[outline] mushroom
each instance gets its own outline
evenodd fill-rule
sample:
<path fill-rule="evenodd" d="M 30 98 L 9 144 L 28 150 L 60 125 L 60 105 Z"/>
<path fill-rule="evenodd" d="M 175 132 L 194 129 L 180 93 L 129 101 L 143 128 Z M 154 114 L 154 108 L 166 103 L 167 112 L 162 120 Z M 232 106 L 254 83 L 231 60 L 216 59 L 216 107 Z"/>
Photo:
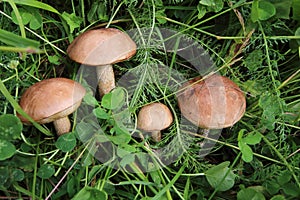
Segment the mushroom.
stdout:
<path fill-rule="evenodd" d="M 113 28 L 102 28 L 100 29 L 95 29 L 89 30 L 81 34 L 73 40 L 73 42 L 68 46 L 67 51 L 68 56 L 73 60 L 79 63 L 90 66 L 96 66 L 96 70 L 98 81 L 98 90 L 101 97 L 105 94 L 109 93 L 113 89 L 115 88 L 115 78 L 112 66 L 114 64 L 122 61 L 127 60 L 133 56 L 136 52 L 136 45 L 134 41 L 125 33 L 117 29 Z"/>
<path fill-rule="evenodd" d="M 58 135 L 61 135 L 70 131 L 71 127 L 70 121 L 68 115 L 72 113 L 79 107 L 84 96 L 86 92 L 84 87 L 80 84 L 72 80 L 65 78 L 53 78 L 49 79 L 46 79 L 36 83 L 29 87 L 22 95 L 19 103 L 22 109 L 34 120 L 38 123 L 43 124 L 53 122 L 55 128 Z M 18 113 L 18 116 L 24 124 L 30 125 L 29 121 Z"/>
<path fill-rule="evenodd" d="M 143 107 L 142 107 L 138 114 L 138 119 L 137 124 L 138 128 L 148 132 L 151 132 L 152 138 L 155 142 L 159 142 L 161 139 L 161 133 L 160 131 L 169 127 L 173 121 L 173 117 L 171 113 L 171 112 L 167 106 L 161 103 L 152 103 Z"/>
<path fill-rule="evenodd" d="M 213 75 L 199 82 L 200 78 L 199 77 L 191 80 L 184 84 L 180 89 L 183 92 L 179 92 L 177 96 L 179 107 L 183 116 L 191 122 L 201 128 L 208 129 L 219 129 L 228 127 L 232 126 L 241 119 L 245 111 L 246 107 L 246 102 L 244 94 L 238 86 L 234 82 L 227 78 L 223 76 L 217 75 Z"/>

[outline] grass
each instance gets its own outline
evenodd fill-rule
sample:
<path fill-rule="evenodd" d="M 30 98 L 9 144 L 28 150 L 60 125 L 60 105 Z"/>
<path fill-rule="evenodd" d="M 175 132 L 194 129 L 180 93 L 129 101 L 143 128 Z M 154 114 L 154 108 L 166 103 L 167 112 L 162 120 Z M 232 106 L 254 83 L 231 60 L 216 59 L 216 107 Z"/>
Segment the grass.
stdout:
<path fill-rule="evenodd" d="M 1 5 L 0 18 L 0 92 L 0 198 L 7 199 L 165 199 L 300 199 L 299 150 L 300 111 L 299 90 L 300 75 L 299 62 L 299 5 L 291 0 L 277 1 L 266 0 L 242 1 L 223 1 L 219 0 L 197 1 L 136 1 L 132 0 L 116 1 L 81 1 L 69 0 L 65 2 L 4 0 Z M 181 116 L 176 99 L 179 87 L 186 81 L 200 75 L 205 77 L 215 73 L 223 75 L 231 79 L 244 91 L 247 102 L 246 112 L 242 119 L 232 127 L 214 131 L 206 132 L 192 125 Z M 119 87 L 101 100 L 92 93 L 95 89 L 92 70 L 70 60 L 65 52 L 70 42 L 81 33 L 92 27 L 113 27 L 125 31 L 132 37 L 139 47 L 135 56 L 131 60 L 113 65 Z M 38 81 L 54 77 L 64 77 L 79 81 L 87 88 L 87 94 L 79 110 L 70 117 L 73 125 L 72 132 L 57 138 L 52 124 L 27 126 L 20 123 L 15 115 L 23 112 L 17 103 L 25 89 Z M 173 124 L 163 132 L 163 139 L 157 143 L 137 129 L 136 118 L 140 108 L 153 102 L 160 102 L 169 106 L 174 118 Z M 206 155 L 198 155 L 204 144 L 214 144 Z"/>

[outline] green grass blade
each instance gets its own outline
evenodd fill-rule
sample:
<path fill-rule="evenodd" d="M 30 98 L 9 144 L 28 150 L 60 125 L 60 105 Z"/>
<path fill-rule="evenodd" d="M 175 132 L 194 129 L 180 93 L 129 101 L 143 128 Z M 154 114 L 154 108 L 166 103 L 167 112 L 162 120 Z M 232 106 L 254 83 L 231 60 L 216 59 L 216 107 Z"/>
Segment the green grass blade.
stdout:
<path fill-rule="evenodd" d="M 25 38 L 26 38 L 26 35 L 24 25 L 22 21 L 22 18 L 16 5 L 13 0 L 7 0 L 7 1 L 10 5 L 12 7 L 13 11 L 16 16 L 16 20 L 17 19 L 21 34 L 22 37 Z"/>
<path fill-rule="evenodd" d="M 29 6 L 45 10 L 58 14 L 60 14 L 56 9 L 49 5 L 35 0 L 14 0 L 12 1 L 16 4 Z M 7 2 L 10 0 L 3 0 L 3 2 Z"/>
<path fill-rule="evenodd" d="M 21 47 L 29 47 L 38 48 L 40 44 L 39 42 L 31 39 L 25 38 L 22 37 L 13 33 L 6 31 L 2 29 L 0 29 L 0 41 L 10 46 Z"/>
<path fill-rule="evenodd" d="M 185 165 L 183 165 L 179 170 L 178 172 L 169 183 L 156 194 L 152 199 L 153 200 L 157 200 L 161 199 L 161 197 L 165 194 L 168 189 L 171 189 L 169 188 L 173 186 L 171 185 L 175 185 L 174 184 L 181 175 L 185 168 Z"/>
<path fill-rule="evenodd" d="M 13 184 L 13 185 L 15 189 L 23 194 L 31 197 L 32 195 L 32 193 L 24 188 L 20 186 L 16 183 Z M 43 200 L 41 198 L 37 197 L 35 198 L 41 200 Z"/>
<path fill-rule="evenodd" d="M 0 46 L 0 51 L 5 51 L 14 52 L 19 53 L 17 52 L 28 53 L 45 53 L 45 51 L 35 48 L 31 47 L 16 47 L 4 46 Z"/>

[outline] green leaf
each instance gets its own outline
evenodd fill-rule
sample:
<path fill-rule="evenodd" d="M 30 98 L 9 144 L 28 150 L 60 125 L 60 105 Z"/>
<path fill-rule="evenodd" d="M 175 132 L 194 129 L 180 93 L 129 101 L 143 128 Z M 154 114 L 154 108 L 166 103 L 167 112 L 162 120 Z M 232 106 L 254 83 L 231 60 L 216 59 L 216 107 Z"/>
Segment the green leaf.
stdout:
<path fill-rule="evenodd" d="M 87 104 L 91 106 L 99 105 L 98 104 L 98 102 L 96 98 L 92 94 L 88 93 L 84 96 L 84 97 L 83 101 Z"/>
<path fill-rule="evenodd" d="M 153 170 L 155 171 L 150 171 L 149 173 L 151 177 L 151 178 L 155 184 L 160 185 L 162 181 L 160 174 L 158 171 L 159 170 Z M 185 190 L 185 195 L 183 195 L 187 197 L 186 198 L 184 199 L 188 199 L 187 195 L 188 197 L 188 195 L 190 192 L 189 188 L 188 186 Z M 190 186 L 190 178 L 188 178 L 187 181 L 186 185 Z"/>
<path fill-rule="evenodd" d="M 207 6 L 211 6 L 215 5 L 215 4 L 214 0 L 202 0 L 198 2 L 201 4 Z"/>
<path fill-rule="evenodd" d="M 82 200 L 86 199 L 91 200 L 104 200 L 108 199 L 107 193 L 103 191 L 97 189 L 89 186 L 86 186 L 78 192 L 72 199 L 73 200 Z"/>
<path fill-rule="evenodd" d="M 121 144 L 123 145 L 119 145 L 119 147 L 126 151 L 131 153 L 135 153 L 137 151 L 136 147 L 132 146 L 134 145 L 125 144 Z"/>
<path fill-rule="evenodd" d="M 299 16 L 300 10 L 300 0 L 292 0 L 292 6 L 293 14 L 292 18 L 295 20 L 296 20 L 300 21 L 300 14 Z"/>
<path fill-rule="evenodd" d="M 131 153 L 126 150 L 122 148 L 118 147 L 117 150 L 117 154 L 119 157 L 123 157 Z"/>
<path fill-rule="evenodd" d="M 206 10 L 205 6 L 204 6 L 200 4 L 199 3 L 197 7 L 198 13 L 198 19 L 202 19 L 200 18 L 204 17 L 205 13 L 206 15 Z"/>
<path fill-rule="evenodd" d="M 72 132 L 69 133 L 61 135 L 55 143 L 55 145 L 56 147 L 64 152 L 68 152 L 72 150 L 73 150 L 76 145 L 76 138 L 74 133 Z"/>
<path fill-rule="evenodd" d="M 29 23 L 32 17 L 32 14 L 28 12 L 24 9 L 20 8 L 19 11 L 20 15 L 22 19 L 23 24 L 26 25 Z M 14 11 L 11 12 L 12 21 L 16 24 L 18 24 L 18 21 L 16 15 Z"/>
<path fill-rule="evenodd" d="M 23 171 L 19 169 L 12 169 L 11 176 L 12 182 L 18 181 L 22 181 L 23 180 L 25 176 Z"/>
<path fill-rule="evenodd" d="M 290 182 L 290 181 L 292 177 L 292 175 L 290 171 L 283 171 L 282 173 L 278 175 L 277 180 L 277 182 L 281 185 L 285 184 L 289 182 Z"/>
<path fill-rule="evenodd" d="M 259 133 L 249 133 L 247 136 L 242 139 L 243 142 L 248 144 L 250 145 L 254 145 L 260 143 L 260 142 L 262 138 L 261 134 Z"/>
<path fill-rule="evenodd" d="M 119 157 L 123 157 L 129 154 L 135 153 L 136 152 L 136 148 L 131 145 L 126 144 L 122 144 L 118 146 L 117 150 L 117 154 Z"/>
<path fill-rule="evenodd" d="M 54 165 L 47 164 L 42 165 L 38 170 L 37 175 L 37 176 L 41 177 L 39 178 L 47 179 L 51 177 L 55 172 L 55 170 L 53 166 Z"/>
<path fill-rule="evenodd" d="M 259 105 L 263 110 L 262 119 L 261 121 L 264 126 L 266 126 L 267 129 L 272 130 L 274 129 L 274 124 L 276 120 L 276 117 L 282 114 L 283 112 L 283 110 L 286 106 L 284 100 L 279 97 L 268 92 L 264 92 L 260 97 L 259 101 Z"/>
<path fill-rule="evenodd" d="M 293 197 L 299 197 L 300 193 L 300 189 L 299 188 L 295 183 L 289 182 L 287 183 L 283 185 L 282 184 L 282 189 L 286 195 L 289 195 Z"/>
<path fill-rule="evenodd" d="M 135 154 L 138 161 L 145 170 L 146 168 L 146 171 L 152 171 L 151 168 L 153 167 L 153 163 L 149 164 L 149 155 L 147 153 L 143 152 L 139 152 Z"/>
<path fill-rule="evenodd" d="M 262 67 L 264 58 L 264 53 L 261 49 L 257 49 L 249 53 L 245 59 L 243 59 L 243 63 L 247 68 L 250 72 L 254 72 L 258 70 L 258 69 Z M 250 79 L 249 81 L 251 81 Z"/>
<path fill-rule="evenodd" d="M 276 10 L 275 6 L 271 3 L 267 1 L 263 0 L 254 0 L 252 4 L 251 13 L 251 20 L 254 22 L 256 22 L 260 20 L 266 20 L 270 18 L 276 14 Z"/>
<path fill-rule="evenodd" d="M 280 195 L 275 195 L 277 196 L 273 196 L 270 200 L 286 200 L 284 196 Z"/>
<path fill-rule="evenodd" d="M 245 143 L 241 141 L 237 143 L 239 144 L 238 145 L 242 154 L 242 159 L 246 162 L 251 162 L 253 159 L 253 152 L 251 148 Z"/>
<path fill-rule="evenodd" d="M 73 32 L 77 27 L 78 29 L 83 21 L 83 19 L 82 18 L 75 15 L 75 13 L 72 13 L 70 14 L 66 12 L 63 12 L 61 16 L 62 16 L 62 18 L 66 21 L 70 28 L 70 33 L 74 33 Z"/>
<path fill-rule="evenodd" d="M 100 107 L 96 108 L 93 110 L 93 113 L 97 118 L 102 119 L 109 119 L 110 117 L 110 116 L 105 110 Z"/>
<path fill-rule="evenodd" d="M 260 1 L 259 2 L 258 12 L 259 16 L 258 14 L 260 20 L 266 20 L 270 18 L 276 14 L 276 10 L 275 6 L 271 3 L 267 1 L 262 1 L 264 0 Z"/>
<path fill-rule="evenodd" d="M 109 135 L 107 136 L 113 143 L 117 145 L 121 145 L 128 144 L 130 142 L 131 138 L 131 136 L 126 127 L 124 126 L 120 123 L 116 124 L 114 124 L 114 126 L 111 130 L 112 133 L 114 133 L 114 135 Z"/>
<path fill-rule="evenodd" d="M 89 140 L 97 133 L 97 131 L 96 127 L 92 125 L 94 124 L 88 123 L 82 121 L 78 123 L 77 124 L 75 130 L 75 132 L 78 138 L 83 142 L 85 142 Z M 99 131 L 101 131 L 101 129 L 97 130 Z"/>
<path fill-rule="evenodd" d="M 111 109 L 111 110 L 116 109 L 124 105 L 125 97 L 125 91 L 121 88 L 119 88 L 117 87 L 109 93 L 104 95 L 102 98 L 101 104 L 104 108 Z"/>
<path fill-rule="evenodd" d="M 156 20 L 161 24 L 164 24 L 168 21 L 162 17 L 167 17 L 165 13 L 165 9 L 160 9 L 162 10 L 157 10 L 155 13 Z"/>
<path fill-rule="evenodd" d="M 2 29 L 0 29 L 0 41 L 6 44 L 7 45 L 18 47 L 29 47 L 36 48 L 37 50 L 35 51 L 39 51 L 38 46 L 39 48 L 40 43 L 37 41 L 26 38 L 24 38 L 20 36 L 10 32 L 6 31 Z"/>
<path fill-rule="evenodd" d="M 37 9 L 32 9 L 34 8 L 28 9 L 30 8 L 24 9 L 20 8 L 19 11 L 20 15 L 22 19 L 23 24 L 25 25 L 29 23 L 31 29 L 35 30 L 41 27 L 42 25 L 42 18 L 40 14 Z M 11 12 L 12 20 L 15 24 L 18 24 L 18 21 L 16 17 L 15 12 Z"/>
<path fill-rule="evenodd" d="M 266 191 L 272 195 L 273 195 L 279 192 L 281 186 L 275 181 L 273 181 L 269 180 L 271 181 L 266 181 L 264 184 L 265 189 L 266 187 Z"/>
<path fill-rule="evenodd" d="M 206 178 L 211 186 L 219 191 L 224 191 L 228 190 L 233 187 L 236 175 L 231 171 L 228 170 L 230 170 L 228 167 L 230 163 L 229 161 L 226 161 L 207 170 L 205 173 Z"/>
<path fill-rule="evenodd" d="M 220 12 L 222 9 L 224 5 L 224 1 L 222 0 L 214 0 L 214 2 L 212 6 L 209 6 L 207 7 L 207 11 L 216 12 Z"/>
<path fill-rule="evenodd" d="M 276 10 L 276 17 L 278 18 L 285 19 L 289 19 L 290 17 L 290 13 L 292 4 L 292 0 L 273 0 L 271 1 L 274 6 L 275 6 Z"/>
<path fill-rule="evenodd" d="M 247 188 L 240 190 L 237 195 L 237 200 L 265 200 L 265 198 L 263 194 L 259 192 L 254 189 L 250 188 Z"/>
<path fill-rule="evenodd" d="M 19 118 L 11 114 L 0 115 L 0 139 L 5 140 L 11 141 L 16 139 L 20 138 L 21 133 L 23 126 Z"/>
<path fill-rule="evenodd" d="M 116 135 L 112 136 L 111 135 L 107 135 L 107 138 L 115 144 L 118 145 L 122 144 L 126 144 L 129 143 L 130 139 L 131 141 L 131 136 L 129 134 L 125 134 L 121 133 L 123 134 L 116 133 Z"/>
<path fill-rule="evenodd" d="M 29 6 L 45 10 L 56 13 L 56 14 L 60 14 L 59 13 L 56 9 L 49 5 L 36 0 L 14 0 L 12 1 L 16 4 Z M 8 0 L 1 0 L 4 2 L 8 2 Z"/>
<path fill-rule="evenodd" d="M 128 154 L 123 157 L 122 158 L 120 162 L 120 166 L 123 167 L 124 167 L 129 164 L 133 163 L 135 160 L 135 154 Z"/>
<path fill-rule="evenodd" d="M 244 135 L 244 131 L 245 133 L 246 129 L 241 129 L 238 134 L 238 136 L 237 140 L 240 141 L 241 141 Z"/>
<path fill-rule="evenodd" d="M 300 28 L 299 26 L 296 30 L 294 35 L 296 36 L 300 36 Z M 299 47 L 300 45 L 300 40 L 298 40 L 300 39 L 296 40 Z"/>
<path fill-rule="evenodd" d="M 41 13 L 35 12 L 33 12 L 32 15 L 32 17 L 30 21 L 30 28 L 34 30 L 35 30 L 39 29 L 42 25 L 42 18 L 40 14 Z"/>
<path fill-rule="evenodd" d="M 0 140 L 0 161 L 5 160 L 11 157 L 15 154 L 16 150 L 15 146 L 10 142 L 5 140 Z"/>
<path fill-rule="evenodd" d="M 53 64 L 58 65 L 62 62 L 59 61 L 60 57 L 56 55 L 51 56 L 49 55 L 46 57 L 48 57 L 48 61 Z"/>

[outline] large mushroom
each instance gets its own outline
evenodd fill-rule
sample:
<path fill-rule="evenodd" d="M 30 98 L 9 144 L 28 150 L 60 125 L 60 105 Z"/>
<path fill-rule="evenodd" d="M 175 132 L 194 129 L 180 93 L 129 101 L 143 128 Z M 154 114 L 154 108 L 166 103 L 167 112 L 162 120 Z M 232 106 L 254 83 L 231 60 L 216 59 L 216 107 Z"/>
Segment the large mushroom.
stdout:
<path fill-rule="evenodd" d="M 208 129 L 220 129 L 232 126 L 238 121 L 240 120 L 244 113 L 246 108 L 246 102 L 244 94 L 238 86 L 234 82 L 227 78 L 223 76 L 217 75 L 213 75 L 201 81 L 200 82 L 200 78 L 195 78 L 191 80 L 186 83 L 179 89 L 180 91 L 177 96 L 179 107 L 183 116 L 191 122 L 201 128 Z"/>
<path fill-rule="evenodd" d="M 57 133 L 59 135 L 69 132 L 71 128 L 71 124 L 68 115 L 72 113 L 79 107 L 84 96 L 86 92 L 85 88 L 80 84 L 72 80 L 65 78 L 52 78 L 50 79 L 46 79 L 36 83 L 29 87 L 22 95 L 19 103 L 22 109 L 34 120 L 38 123 L 43 124 L 53 122 Z M 30 124 L 30 122 L 25 118 L 22 115 L 18 114 L 18 116 L 24 124 Z"/>
<path fill-rule="evenodd" d="M 117 29 L 113 28 L 102 28 L 100 29 L 94 29 L 84 32 L 74 39 L 72 43 L 68 46 L 67 51 L 68 56 L 73 60 L 79 63 L 90 66 L 96 66 L 96 70 L 98 81 L 98 88 L 100 96 L 110 92 L 111 90 L 115 88 L 115 78 L 113 70 L 112 65 L 113 64 L 126 60 L 132 57 L 136 52 L 136 45 L 134 41 L 125 33 Z"/>
<path fill-rule="evenodd" d="M 143 107 L 142 107 L 138 114 L 138 119 L 137 124 L 138 128 L 148 132 L 151 132 L 152 138 L 155 142 L 159 142 L 161 139 L 161 130 L 165 129 L 169 127 L 173 121 L 173 117 L 171 113 L 171 112 L 167 106 L 161 103 L 152 103 Z"/>

